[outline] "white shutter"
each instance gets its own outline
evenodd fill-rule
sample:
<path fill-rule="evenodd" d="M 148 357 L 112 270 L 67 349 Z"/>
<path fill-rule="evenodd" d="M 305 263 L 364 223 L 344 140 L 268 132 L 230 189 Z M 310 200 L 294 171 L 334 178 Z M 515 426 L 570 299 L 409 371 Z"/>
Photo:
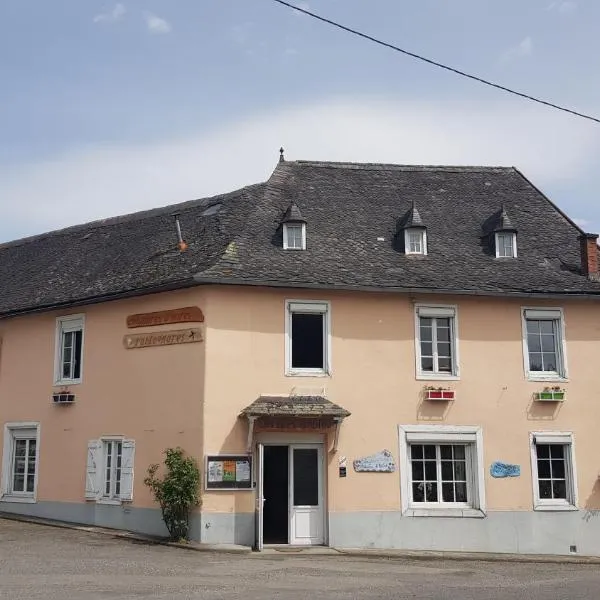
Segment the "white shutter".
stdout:
<path fill-rule="evenodd" d="M 525 315 L 526 319 L 545 320 L 561 320 L 561 311 L 557 309 L 525 309 Z"/>
<path fill-rule="evenodd" d="M 134 467 L 135 444 L 135 440 L 123 440 L 122 445 L 122 459 L 120 495 L 120 499 L 126 501 L 133 500 Z"/>
<path fill-rule="evenodd" d="M 439 317 L 443 318 L 448 317 L 455 317 L 455 309 L 451 307 L 433 306 L 421 306 L 417 308 L 418 314 L 421 317 Z"/>
<path fill-rule="evenodd" d="M 86 475 L 85 498 L 87 499 L 94 500 L 99 497 L 101 488 L 100 484 L 102 449 L 102 443 L 98 440 L 92 440 L 88 442 Z"/>

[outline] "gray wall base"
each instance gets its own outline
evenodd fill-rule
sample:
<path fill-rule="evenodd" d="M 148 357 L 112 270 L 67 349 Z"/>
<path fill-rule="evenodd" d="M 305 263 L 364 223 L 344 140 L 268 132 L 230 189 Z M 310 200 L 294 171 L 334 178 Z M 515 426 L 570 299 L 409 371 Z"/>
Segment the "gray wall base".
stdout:
<path fill-rule="evenodd" d="M 228 543 L 249 546 L 254 546 L 255 538 L 255 517 L 254 513 L 222 513 L 202 512 L 200 516 L 202 542 L 213 544 Z"/>
<path fill-rule="evenodd" d="M 403 517 L 400 512 L 375 512 L 329 513 L 329 546 L 344 548 L 368 548 L 418 550 L 541 554 L 570 554 L 570 546 L 577 546 L 577 555 L 600 556 L 600 511 L 546 512 L 524 511 L 489 512 L 485 518 Z"/>

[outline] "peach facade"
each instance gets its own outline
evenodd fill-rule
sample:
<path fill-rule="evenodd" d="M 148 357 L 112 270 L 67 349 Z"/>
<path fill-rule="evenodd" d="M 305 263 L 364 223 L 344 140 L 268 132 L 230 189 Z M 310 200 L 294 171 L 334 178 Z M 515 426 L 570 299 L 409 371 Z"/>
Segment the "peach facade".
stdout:
<path fill-rule="evenodd" d="M 400 473 L 355 473 L 351 460 L 388 448 L 399 465 L 399 425 L 433 424 L 481 427 L 487 519 L 494 513 L 534 513 L 529 436 L 532 431 L 560 431 L 573 433 L 579 511 L 568 519 L 552 512 L 542 516 L 549 529 L 569 547 L 573 519 L 592 532 L 581 534 L 580 544 L 591 554 L 600 554 L 600 541 L 593 546 L 590 533 L 599 538 L 594 519 L 586 518 L 600 508 L 600 487 L 596 445 L 600 406 L 596 398 L 600 377 L 594 356 L 600 336 L 598 303 L 582 300 L 557 300 L 296 290 L 233 286 L 208 286 L 80 307 L 71 310 L 28 315 L 1 321 L 0 423 L 30 421 L 41 423 L 37 505 L 66 503 L 77 516 L 77 505 L 86 505 L 84 498 L 87 441 L 107 435 L 123 435 L 136 441 L 134 502 L 114 510 L 156 509 L 142 481 L 148 464 L 161 461 L 164 448 L 178 445 L 197 458 L 204 471 L 204 455 L 246 452 L 248 424 L 238 413 L 261 395 L 300 395 L 324 388 L 326 397 L 352 413 L 341 426 L 337 453 L 326 452 L 326 500 L 330 542 L 345 540 L 339 544 L 457 549 L 456 544 L 418 541 L 413 531 L 401 542 L 359 531 L 352 542 L 339 528 L 360 530 L 363 516 L 385 513 L 405 521 L 412 517 L 401 517 Z M 456 391 L 455 402 L 424 401 L 423 386 L 440 382 L 415 378 L 415 307 L 417 303 L 456 306 L 460 379 L 441 383 Z M 524 307 L 561 307 L 564 312 L 568 381 L 561 383 L 567 395 L 563 403 L 536 403 L 532 396 L 546 384 L 525 379 L 521 312 Z M 331 376 L 291 377 L 285 375 L 285 300 L 329 301 L 331 324 Z M 182 307 L 199 306 L 205 314 L 202 343 L 125 350 L 126 315 Z M 66 314 L 85 314 L 83 383 L 70 386 L 77 398 L 72 407 L 52 404 L 56 318 Z M 227 517 L 245 520 L 244 543 L 252 543 L 256 491 L 205 491 L 203 487 L 201 514 L 196 537 L 210 541 L 239 541 L 241 537 L 221 532 Z M 444 519 L 444 524 L 461 536 L 461 526 L 470 537 L 487 539 L 463 547 L 502 551 L 514 546 L 493 543 L 494 535 L 472 519 Z M 521 477 L 494 480 L 489 473 L 490 463 L 498 460 L 521 466 Z M 522 551 L 560 551 L 563 546 L 546 549 L 536 521 L 529 534 L 539 537 Z M 0 501 L 0 510 L 51 516 L 51 512 Z M 338 458 L 348 457 L 348 477 L 338 477 Z M 133 525 L 127 519 L 118 521 L 123 527 L 156 530 L 158 526 Z M 138 329 L 134 333 L 176 329 L 171 325 Z M 330 450 L 334 433 L 329 431 L 326 447 Z M 357 522 L 346 527 L 344 514 Z"/>

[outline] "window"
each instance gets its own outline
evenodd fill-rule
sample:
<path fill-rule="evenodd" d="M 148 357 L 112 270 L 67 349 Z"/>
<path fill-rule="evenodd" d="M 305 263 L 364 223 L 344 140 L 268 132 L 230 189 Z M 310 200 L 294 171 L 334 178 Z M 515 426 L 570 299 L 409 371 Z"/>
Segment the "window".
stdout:
<path fill-rule="evenodd" d="M 35 501 L 37 482 L 39 451 L 39 423 L 10 423 L 5 426 L 3 458 L 2 501 L 14 501 L 31 502 Z"/>
<path fill-rule="evenodd" d="M 564 324 L 561 309 L 523 309 L 523 336 L 525 371 L 528 378 L 535 379 L 555 379 L 566 378 L 566 370 L 564 346 Z"/>
<path fill-rule="evenodd" d="M 306 227 L 305 223 L 286 223 L 283 227 L 284 245 L 284 249 L 293 250 L 302 250 L 306 249 Z"/>
<path fill-rule="evenodd" d="M 109 503 L 119 503 L 123 501 L 129 501 L 133 499 L 133 468 L 135 448 L 135 441 L 115 437 L 98 440 L 91 440 L 88 444 L 88 449 L 85 498 Z"/>
<path fill-rule="evenodd" d="M 329 351 L 329 304 L 324 302 L 292 301 L 287 303 L 286 334 L 286 373 L 290 375 L 319 375 L 328 374 L 330 362 Z"/>
<path fill-rule="evenodd" d="M 458 377 L 457 342 L 456 335 L 456 309 L 452 307 L 442 307 L 416 306 L 416 338 L 417 376 L 423 378 L 453 378 Z"/>
<path fill-rule="evenodd" d="M 495 234 L 496 242 L 496 258 L 515 258 L 517 255 L 516 234 L 512 232 L 504 232 Z"/>
<path fill-rule="evenodd" d="M 405 230 L 405 254 L 420 254 L 427 255 L 426 237 L 426 233 L 425 229 L 409 228 Z"/>
<path fill-rule="evenodd" d="M 57 319 L 57 333 L 56 348 L 55 371 L 55 385 L 80 383 L 82 376 L 83 341 L 84 319 L 83 315 L 72 315 L 74 316 L 61 317 Z"/>
<path fill-rule="evenodd" d="M 572 434 L 557 432 L 531 433 L 531 453 L 534 493 L 534 509 L 539 510 L 567 510 L 576 508 L 576 489 Z"/>
<path fill-rule="evenodd" d="M 482 436 L 480 428 L 474 427 L 430 426 L 399 426 L 400 442 L 402 502 L 403 512 L 409 516 L 483 516 L 484 506 Z"/>

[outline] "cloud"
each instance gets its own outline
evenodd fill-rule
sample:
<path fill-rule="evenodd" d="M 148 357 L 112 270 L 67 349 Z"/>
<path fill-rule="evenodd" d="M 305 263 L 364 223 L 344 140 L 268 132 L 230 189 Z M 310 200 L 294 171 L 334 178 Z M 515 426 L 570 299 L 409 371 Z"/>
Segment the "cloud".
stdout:
<path fill-rule="evenodd" d="M 295 4 L 298 8 L 309 11 L 310 9 L 310 4 L 307 2 L 302 1 L 298 2 L 295 2 Z M 303 13 L 299 12 L 300 11 L 293 10 L 292 13 L 298 16 L 304 16 Z"/>
<path fill-rule="evenodd" d="M 117 3 L 112 10 L 105 13 L 101 13 L 97 15 L 93 18 L 93 23 L 109 22 L 113 22 L 118 21 L 123 18 L 126 12 L 126 8 L 123 4 Z"/>
<path fill-rule="evenodd" d="M 527 35 L 521 42 L 505 51 L 500 58 L 500 64 L 506 64 L 520 58 L 524 58 L 532 55 L 534 46 L 532 38 Z"/>
<path fill-rule="evenodd" d="M 585 230 L 587 226 L 593 224 L 589 220 L 581 218 L 572 218 L 573 221 L 580 227 Z"/>
<path fill-rule="evenodd" d="M 148 31 L 153 34 L 167 34 L 172 31 L 172 27 L 170 23 L 164 19 L 152 13 L 146 12 L 144 16 Z"/>
<path fill-rule="evenodd" d="M 586 123 L 544 109 L 510 101 L 486 105 L 373 100 L 370 96 L 352 100 L 337 98 L 246 117 L 213 130 L 192 132 L 186 137 L 167 139 L 151 144 L 102 144 L 73 148 L 44 162 L 0 167 L 0 239 L 8 239 L 91 220 L 224 192 L 268 178 L 279 156 L 278 149 L 283 144 L 287 159 L 303 159 L 416 164 L 472 164 L 515 165 L 546 191 L 552 186 L 572 191 L 577 182 L 593 172 L 594 158 L 600 151 L 600 142 L 595 130 Z M 595 206 L 581 203 L 581 195 L 578 199 L 577 213 L 599 222 Z M 570 203 L 574 194 L 565 194 Z"/>
<path fill-rule="evenodd" d="M 573 1 L 561 1 L 553 1 L 546 9 L 557 12 L 561 14 L 570 14 L 574 12 L 577 8 L 577 3 Z"/>

